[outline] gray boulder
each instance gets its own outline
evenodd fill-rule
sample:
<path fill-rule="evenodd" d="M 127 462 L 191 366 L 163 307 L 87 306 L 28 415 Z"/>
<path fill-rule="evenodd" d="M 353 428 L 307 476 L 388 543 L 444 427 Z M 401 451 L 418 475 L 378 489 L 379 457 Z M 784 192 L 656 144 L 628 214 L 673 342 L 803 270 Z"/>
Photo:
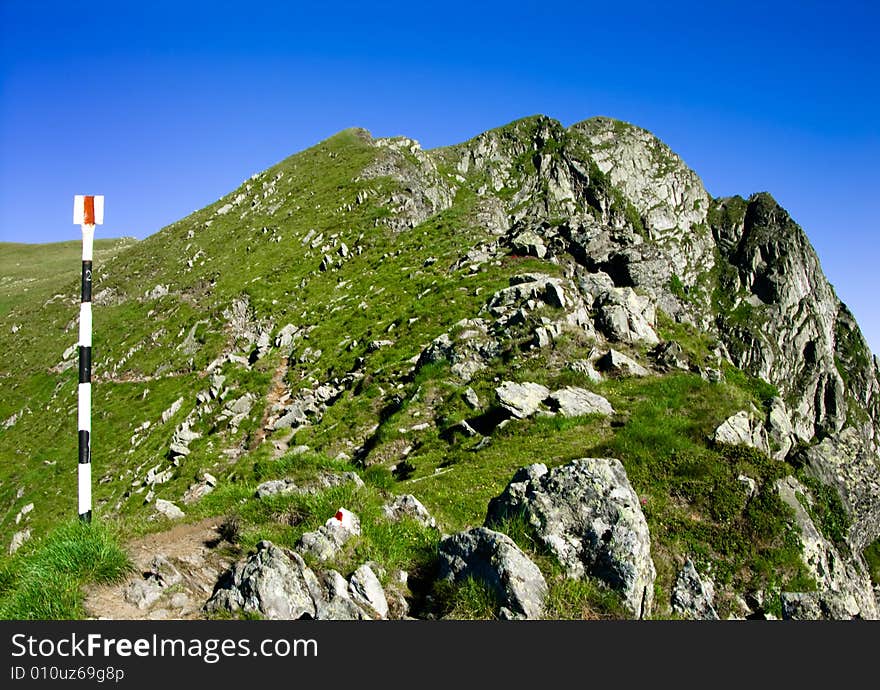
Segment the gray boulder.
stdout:
<path fill-rule="evenodd" d="M 629 357 L 613 349 L 609 349 L 597 362 L 598 367 L 603 371 L 619 376 L 647 376 L 650 372 L 644 367 L 639 364 Z"/>
<path fill-rule="evenodd" d="M 761 422 L 752 418 L 747 411 L 740 411 L 728 418 L 717 427 L 713 436 L 714 442 L 732 445 L 745 445 L 759 450 L 765 453 L 769 453 L 769 446 L 766 432 Z"/>
<path fill-rule="evenodd" d="M 526 231 L 517 235 L 511 242 L 511 246 L 514 251 L 523 255 L 530 255 L 539 258 L 544 258 L 547 253 L 547 249 L 542 238 L 533 231 Z"/>
<path fill-rule="evenodd" d="M 565 417 L 573 417 L 591 414 L 613 415 L 615 411 L 608 400 L 601 396 L 579 387 L 568 386 L 550 394 L 547 400 L 548 407 Z"/>
<path fill-rule="evenodd" d="M 377 613 L 382 619 L 388 617 L 389 607 L 385 593 L 377 576 L 369 565 L 363 563 L 353 574 L 349 582 L 349 592 L 352 599 L 359 605 L 368 607 Z"/>
<path fill-rule="evenodd" d="M 498 525 L 511 516 L 524 515 L 546 547 L 553 553 L 571 578 L 596 577 L 621 594 L 625 604 L 635 618 L 644 618 L 650 615 L 653 598 L 653 585 L 656 575 L 650 552 L 650 534 L 638 498 L 631 486 L 621 463 L 615 459 L 584 458 L 550 470 L 541 463 L 519 469 L 502 494 L 490 501 L 486 521 L 487 526 Z"/>
<path fill-rule="evenodd" d="M 425 526 L 432 528 L 436 527 L 436 522 L 425 507 L 416 497 L 411 494 L 398 495 L 392 500 L 383 506 L 383 513 L 387 519 L 397 521 L 405 517 L 413 519 Z"/>
<path fill-rule="evenodd" d="M 631 287 L 609 289 L 597 299 L 595 304 L 598 310 L 597 326 L 609 339 L 629 343 L 641 342 L 653 345 L 660 341 L 653 328 L 655 320 L 655 309 L 650 300 L 637 294 Z"/>
<path fill-rule="evenodd" d="M 543 385 L 531 382 L 519 383 L 506 381 L 495 389 L 501 406 L 517 418 L 524 419 L 537 412 L 543 402 L 550 394 L 550 390 Z"/>
<path fill-rule="evenodd" d="M 710 578 L 701 577 L 691 559 L 689 557 L 678 575 L 673 588 L 671 602 L 673 611 L 689 619 L 702 620 L 718 620 L 718 616 L 714 606 L 714 585 Z"/>
<path fill-rule="evenodd" d="M 184 517 L 185 513 L 177 506 L 173 502 L 163 499 L 156 499 L 155 504 L 155 508 L 156 512 L 170 519 L 179 519 Z"/>
<path fill-rule="evenodd" d="M 327 522 L 316 530 L 304 533 L 297 544 L 297 548 L 304 554 L 323 562 L 334 558 L 352 537 L 360 535 L 360 522 L 356 515 L 349 513 L 350 521 L 346 524 L 334 518 L 330 518 Z"/>
<path fill-rule="evenodd" d="M 258 543 L 256 553 L 236 564 L 220 578 L 211 597 L 205 606 L 207 612 L 219 611 L 257 613 L 268 619 L 286 620 L 316 617 L 317 611 L 316 600 L 322 600 L 320 583 L 314 573 L 298 554 L 282 549 L 267 541 Z"/>
<path fill-rule="evenodd" d="M 271 496 L 292 494 L 297 492 L 298 488 L 295 482 L 289 479 L 279 479 L 277 480 L 270 480 L 262 483 L 256 488 L 255 495 L 256 498 L 265 498 Z"/>
<path fill-rule="evenodd" d="M 469 578 L 483 582 L 497 595 L 501 604 L 515 614 L 529 618 L 541 618 L 544 613 L 548 589 L 545 579 L 538 568 L 508 536 L 484 527 L 478 527 L 445 538 L 440 544 L 440 579 L 452 582 L 461 582 Z"/>

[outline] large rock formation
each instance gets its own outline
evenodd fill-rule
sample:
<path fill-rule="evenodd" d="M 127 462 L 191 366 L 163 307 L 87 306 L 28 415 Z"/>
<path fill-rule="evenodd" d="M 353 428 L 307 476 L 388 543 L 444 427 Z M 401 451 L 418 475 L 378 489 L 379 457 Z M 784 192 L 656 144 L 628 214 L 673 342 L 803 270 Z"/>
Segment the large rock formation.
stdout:
<path fill-rule="evenodd" d="M 622 594 L 624 603 L 635 618 L 650 616 L 654 592 L 653 585 L 656 574 L 650 551 L 650 534 L 636 495 L 620 462 L 615 459 L 584 458 L 549 471 L 544 464 L 534 464 L 519 470 L 501 495 L 490 502 L 485 523 L 490 526 L 502 524 L 508 519 L 524 516 L 544 545 L 555 555 L 570 577 L 595 576 Z"/>

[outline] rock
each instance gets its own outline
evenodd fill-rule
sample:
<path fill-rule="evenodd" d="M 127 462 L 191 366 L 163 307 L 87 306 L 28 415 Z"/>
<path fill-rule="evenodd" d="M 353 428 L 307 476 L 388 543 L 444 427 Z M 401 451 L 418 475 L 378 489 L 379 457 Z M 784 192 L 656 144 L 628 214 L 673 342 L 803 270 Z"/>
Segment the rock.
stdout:
<path fill-rule="evenodd" d="M 336 515 L 316 530 L 303 534 L 296 547 L 303 553 L 323 562 L 334 558 L 345 544 L 353 537 L 360 534 L 360 522 L 356 515 L 341 508 Z"/>
<path fill-rule="evenodd" d="M 293 480 L 287 479 L 279 479 L 277 480 L 271 480 L 261 483 L 257 488 L 254 494 L 256 498 L 265 498 L 271 496 L 292 494 L 298 492 L 298 487 Z"/>
<path fill-rule="evenodd" d="M 541 259 L 545 257 L 547 253 L 547 249 L 541 237 L 534 232 L 530 231 L 526 231 L 517 235 L 511 242 L 511 247 L 517 254 L 526 255 L 530 255 Z"/>
<path fill-rule="evenodd" d="M 686 371 L 690 369 L 689 363 L 681 346 L 676 341 L 668 341 L 658 345 L 652 352 L 657 364 L 667 370 L 680 369 Z"/>
<path fill-rule="evenodd" d="M 568 364 L 569 369 L 585 376 L 591 381 L 597 383 L 602 380 L 602 376 L 594 367 L 591 361 L 586 359 L 579 360 L 574 360 Z"/>
<path fill-rule="evenodd" d="M 349 590 L 349 584 L 336 570 L 329 570 L 321 575 L 320 579 L 323 590 L 323 597 L 316 601 L 316 619 L 323 620 L 362 620 L 374 618 L 369 614 L 350 597 Z"/>
<path fill-rule="evenodd" d="M 397 521 L 405 517 L 412 518 L 426 527 L 432 528 L 436 527 L 436 522 L 425 507 L 416 497 L 411 494 L 398 495 L 391 501 L 383 506 L 383 513 L 387 519 Z"/>
<path fill-rule="evenodd" d="M 167 409 L 161 413 L 161 419 L 162 423 L 165 423 L 179 411 L 184 401 L 184 397 L 180 397 Z"/>
<path fill-rule="evenodd" d="M 34 503 L 28 503 L 18 512 L 15 519 L 15 523 L 18 524 L 21 522 L 22 518 L 26 517 L 34 508 Z"/>
<path fill-rule="evenodd" d="M 777 460 L 784 460 L 797 442 L 797 438 L 794 433 L 793 427 L 784 401 L 780 397 L 775 397 L 771 400 L 767 423 L 767 427 L 772 457 Z"/>
<path fill-rule="evenodd" d="M 801 498 L 809 504 L 813 500 L 808 489 L 801 484 L 793 477 L 789 476 L 776 482 L 780 498 L 794 511 L 795 523 L 800 534 L 801 557 L 809 573 L 816 582 L 817 591 L 805 597 L 794 597 L 791 602 L 797 601 L 798 617 L 815 611 L 807 600 L 815 596 L 822 618 L 858 618 L 876 620 L 880 615 L 867 569 L 860 558 L 845 558 L 835 546 L 823 536 L 815 526 L 809 514 L 801 502 Z"/>
<path fill-rule="evenodd" d="M 287 324 L 280 330 L 275 339 L 275 346 L 283 349 L 287 349 L 292 345 L 294 337 L 298 333 L 298 328 L 291 324 Z"/>
<path fill-rule="evenodd" d="M 613 349 L 609 349 L 598 361 L 598 365 L 601 370 L 620 376 L 647 376 L 650 372 L 632 359 L 621 353 Z"/>
<path fill-rule="evenodd" d="M 752 498 L 757 492 L 757 485 L 754 479 L 745 475 L 741 474 L 737 476 L 737 481 L 743 485 L 749 498 Z"/>
<path fill-rule="evenodd" d="M 701 577 L 697 571 L 691 559 L 689 557 L 678 575 L 673 588 L 671 602 L 673 611 L 687 618 L 697 620 L 719 620 L 713 604 L 714 594 L 714 585 L 710 579 Z"/>
<path fill-rule="evenodd" d="M 164 593 L 161 585 L 155 579 L 142 579 L 130 583 L 123 593 L 124 600 L 134 605 L 143 610 L 149 607 L 159 599 Z"/>
<path fill-rule="evenodd" d="M 537 412 L 543 402 L 548 396 L 550 392 L 545 386 L 533 382 L 517 383 L 505 380 L 495 391 L 502 407 L 507 410 L 514 416 L 521 419 L 526 418 Z"/>
<path fill-rule="evenodd" d="M 594 414 L 611 415 L 615 413 L 610 403 L 604 397 L 582 388 L 569 386 L 550 394 L 546 401 L 550 408 L 565 417 L 573 417 Z"/>
<path fill-rule="evenodd" d="M 126 601 L 135 605 L 142 610 L 148 608 L 164 594 L 166 588 L 174 586 L 182 581 L 182 576 L 176 567 L 164 556 L 160 554 L 154 557 L 151 563 L 150 570 L 142 579 L 131 582 L 124 592 L 123 597 Z"/>
<path fill-rule="evenodd" d="M 184 494 L 183 501 L 185 504 L 190 505 L 196 502 L 212 491 L 217 485 L 216 477 L 206 472 L 202 474 L 202 479 L 190 485 Z"/>
<path fill-rule="evenodd" d="M 534 464 L 517 471 L 503 493 L 490 501 L 486 521 L 487 526 L 500 524 L 510 517 L 522 515 L 527 519 L 544 545 L 552 552 L 571 578 L 579 579 L 589 575 L 600 579 L 622 595 L 624 603 L 634 617 L 643 618 L 650 616 L 656 572 L 651 558 L 649 531 L 637 497 L 619 460 L 611 459 L 583 458 L 549 471 L 543 464 Z"/>
<path fill-rule="evenodd" d="M 387 618 L 389 610 L 388 603 L 380 581 L 369 565 L 363 564 L 355 571 L 349 582 L 349 590 L 351 597 L 356 603 L 367 606 L 378 614 L 382 618 Z"/>
<path fill-rule="evenodd" d="M 643 342 L 649 344 L 655 344 L 660 341 L 654 330 L 655 314 L 654 306 L 648 298 L 638 295 L 631 287 L 613 289 L 603 293 L 595 303 L 598 309 L 597 326 L 609 339 L 629 343 Z"/>
<path fill-rule="evenodd" d="M 803 451 L 807 471 L 821 482 L 835 488 L 851 521 L 847 541 L 852 550 L 859 553 L 880 536 L 880 464 L 875 453 L 855 428 L 849 427 L 827 438 Z"/>
<path fill-rule="evenodd" d="M 545 579 L 538 568 L 508 536 L 484 527 L 477 527 L 443 539 L 440 544 L 440 579 L 455 582 L 461 582 L 469 578 L 481 581 L 497 595 L 502 605 L 527 618 L 541 618 L 544 614 L 548 589 Z"/>
<path fill-rule="evenodd" d="M 10 555 L 15 553 L 23 544 L 31 538 L 31 528 L 26 528 L 26 529 L 18 531 L 14 533 L 7 551 Z"/>
<path fill-rule="evenodd" d="M 478 410 L 481 408 L 481 404 L 479 398 L 476 393 L 471 387 L 467 387 L 463 393 L 463 397 L 465 401 L 471 409 Z"/>
<path fill-rule="evenodd" d="M 315 602 L 323 600 L 320 583 L 314 573 L 297 553 L 284 550 L 267 541 L 262 541 L 257 546 L 256 552 L 244 561 L 237 563 L 219 579 L 212 595 L 204 607 L 209 613 L 220 611 L 258 613 L 268 619 L 279 620 L 291 620 L 316 617 L 318 608 Z"/>
<path fill-rule="evenodd" d="M 180 508 L 170 501 L 163 499 L 156 499 L 155 504 L 155 511 L 171 520 L 183 518 L 185 514 Z"/>
<path fill-rule="evenodd" d="M 740 411 L 730 417 L 717 427 L 713 435 L 713 441 L 718 444 L 743 445 L 755 448 L 765 453 L 769 452 L 767 436 L 762 423 L 752 419 L 748 412 Z"/>

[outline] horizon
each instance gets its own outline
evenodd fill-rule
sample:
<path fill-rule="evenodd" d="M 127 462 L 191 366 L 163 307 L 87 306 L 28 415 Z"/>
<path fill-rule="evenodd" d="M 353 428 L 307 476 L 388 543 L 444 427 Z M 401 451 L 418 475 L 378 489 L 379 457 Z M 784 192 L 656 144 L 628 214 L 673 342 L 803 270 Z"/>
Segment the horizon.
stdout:
<path fill-rule="evenodd" d="M 99 236 L 144 238 L 227 194 L 248 177 L 348 127 L 363 127 L 377 137 L 404 135 L 430 148 L 455 144 L 529 114 L 542 113 L 567 125 L 599 115 L 627 121 L 653 133 L 693 168 L 713 197 L 770 192 L 805 231 L 835 292 L 854 313 L 872 351 L 880 352 L 880 306 L 875 305 L 878 222 L 872 201 L 880 181 L 880 96 L 875 88 L 880 60 L 870 47 L 880 8 L 868 3 L 850 3 L 831 12 L 820 3 L 740 4 L 735 11 L 686 2 L 669 9 L 638 2 L 630 6 L 549 8 L 539 3 L 467 5 L 456 2 L 431 11 L 386 3 L 364 12 L 360 5 L 341 3 L 333 8 L 249 7 L 245 16 L 236 3 L 154 3 L 147 7 L 120 7 L 111 3 L 91 3 L 87 39 L 79 31 L 82 13 L 63 2 L 4 4 L 0 9 L 4 30 L 0 65 L 0 241 L 38 243 L 79 238 L 70 216 L 73 194 L 105 194 L 108 216 Z M 744 26 L 737 17 L 758 17 Z"/>

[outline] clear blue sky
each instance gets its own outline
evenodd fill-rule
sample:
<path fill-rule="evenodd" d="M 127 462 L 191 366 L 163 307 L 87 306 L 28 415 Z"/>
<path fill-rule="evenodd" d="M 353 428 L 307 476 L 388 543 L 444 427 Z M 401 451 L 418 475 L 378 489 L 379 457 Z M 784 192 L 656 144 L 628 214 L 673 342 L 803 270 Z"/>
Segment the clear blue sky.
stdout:
<path fill-rule="evenodd" d="M 225 194 L 251 174 L 346 127 L 362 125 L 377 135 L 407 134 L 429 147 L 454 143 L 527 114 L 544 113 L 569 124 L 599 114 L 627 120 L 654 131 L 696 169 L 713 195 L 770 191 L 807 231 L 838 294 L 853 309 L 875 353 L 880 351 L 880 249 L 877 242 L 880 166 L 880 3 L 758 2 L 583 2 L 560 5 L 548 2 L 334 3 L 254 2 L 52 2 L 0 0 L 0 240 L 38 242 L 79 238 L 70 218 L 74 193 L 103 193 L 106 197 L 105 236 L 145 236 Z"/>

